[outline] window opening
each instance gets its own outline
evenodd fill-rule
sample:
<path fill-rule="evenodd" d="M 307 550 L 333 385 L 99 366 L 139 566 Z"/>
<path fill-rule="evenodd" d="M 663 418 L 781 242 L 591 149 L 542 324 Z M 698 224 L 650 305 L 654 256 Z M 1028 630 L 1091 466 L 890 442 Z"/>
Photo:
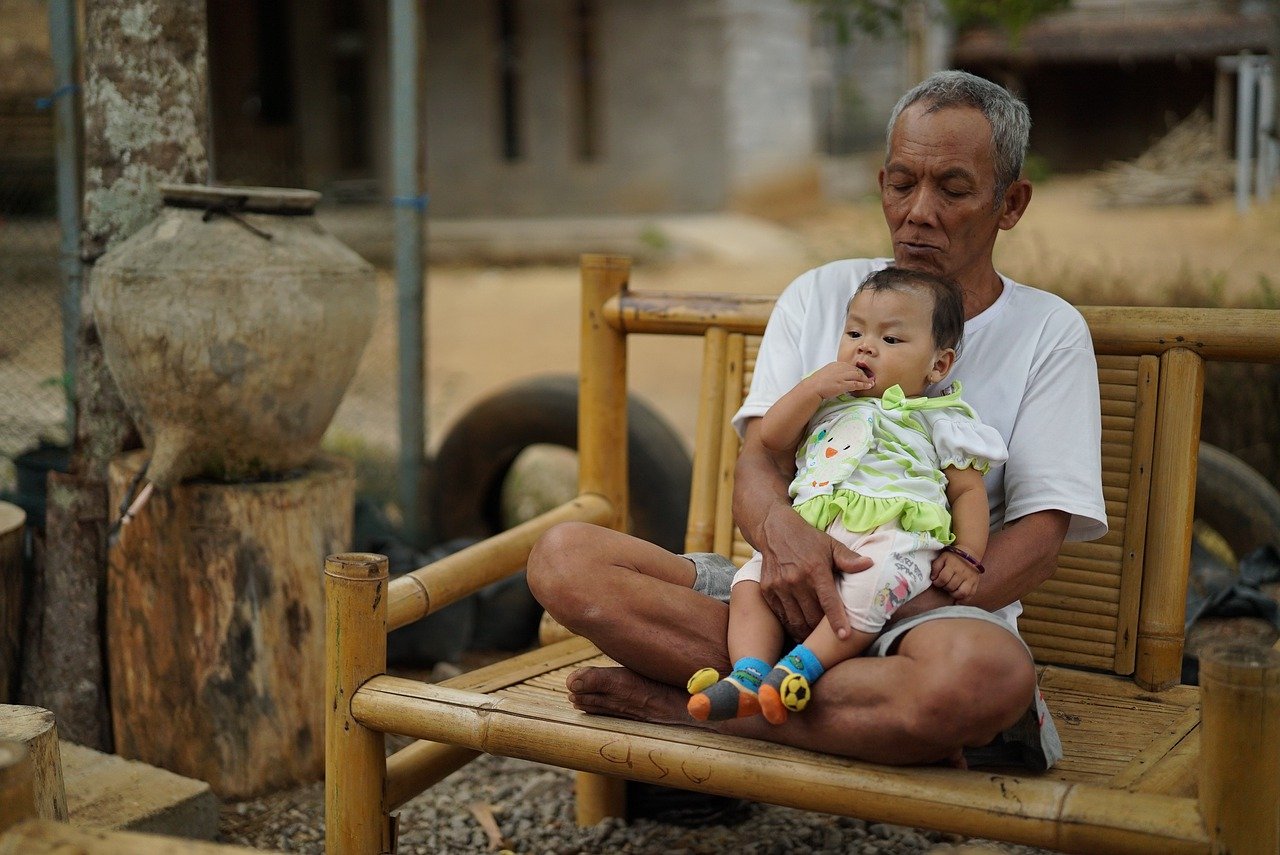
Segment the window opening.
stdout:
<path fill-rule="evenodd" d="M 589 162 L 598 160 L 600 153 L 598 94 L 599 85 L 598 42 L 598 5 L 596 0 L 575 0 L 572 11 L 571 32 L 571 47 L 574 77 L 573 83 L 574 137 L 575 154 L 579 160 Z"/>
<path fill-rule="evenodd" d="M 501 146 L 504 159 L 510 161 L 520 160 L 524 155 L 521 125 L 520 97 L 521 91 L 521 59 L 519 47 L 520 33 L 515 0 L 499 0 L 497 8 L 499 92 L 501 116 Z"/>

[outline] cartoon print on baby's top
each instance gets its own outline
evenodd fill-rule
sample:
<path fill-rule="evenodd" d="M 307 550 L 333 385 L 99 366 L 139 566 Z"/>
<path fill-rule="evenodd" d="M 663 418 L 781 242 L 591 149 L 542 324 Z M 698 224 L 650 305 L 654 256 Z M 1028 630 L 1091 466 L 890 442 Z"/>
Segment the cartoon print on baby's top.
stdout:
<path fill-rule="evenodd" d="M 899 574 L 889 583 L 883 586 L 874 599 L 875 606 L 881 609 L 886 616 L 890 616 L 905 602 L 910 598 L 910 582 Z"/>
<path fill-rule="evenodd" d="M 867 411 L 843 413 L 830 423 L 821 426 L 811 434 L 806 444 L 804 481 L 820 492 L 832 492 L 835 485 L 842 483 L 849 478 L 872 443 L 871 413 Z"/>

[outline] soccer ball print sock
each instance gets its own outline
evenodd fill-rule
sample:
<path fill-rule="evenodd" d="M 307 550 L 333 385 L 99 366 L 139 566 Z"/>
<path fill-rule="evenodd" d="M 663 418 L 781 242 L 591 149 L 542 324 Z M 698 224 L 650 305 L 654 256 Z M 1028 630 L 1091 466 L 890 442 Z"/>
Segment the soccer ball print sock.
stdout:
<path fill-rule="evenodd" d="M 811 685 L 824 673 L 825 668 L 814 654 L 801 643 L 784 656 L 764 678 L 759 689 L 759 703 L 763 716 L 772 724 L 781 724 L 786 721 L 789 713 L 802 711 L 811 697 Z"/>

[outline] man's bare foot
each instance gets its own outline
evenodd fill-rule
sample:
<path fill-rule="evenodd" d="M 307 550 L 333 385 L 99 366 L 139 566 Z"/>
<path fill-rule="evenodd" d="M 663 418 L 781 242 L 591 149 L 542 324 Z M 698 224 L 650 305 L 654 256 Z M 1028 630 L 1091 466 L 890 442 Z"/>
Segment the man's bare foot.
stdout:
<path fill-rule="evenodd" d="M 651 680 L 623 667 L 589 667 L 575 670 L 566 681 L 572 704 L 577 709 L 590 714 L 606 715 L 656 723 L 677 724 L 697 724 L 687 713 L 687 694 L 678 688 Z"/>

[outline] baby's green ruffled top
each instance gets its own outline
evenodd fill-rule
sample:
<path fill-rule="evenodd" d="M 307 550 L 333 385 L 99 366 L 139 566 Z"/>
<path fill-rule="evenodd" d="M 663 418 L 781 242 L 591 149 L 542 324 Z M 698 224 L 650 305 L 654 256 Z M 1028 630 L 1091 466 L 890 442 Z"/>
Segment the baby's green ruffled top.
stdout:
<path fill-rule="evenodd" d="M 954 541 L 946 498 L 946 480 L 942 470 L 948 467 L 975 468 L 985 474 L 991 465 L 1001 463 L 1008 457 L 1004 442 L 994 429 L 982 423 L 972 408 L 961 399 L 961 385 L 957 382 L 942 396 L 908 398 L 896 384 L 878 398 L 842 395 L 824 402 L 810 422 L 809 438 L 796 450 L 797 473 L 790 488 L 796 509 L 810 524 L 824 531 L 838 516 L 848 531 L 863 532 L 896 519 L 905 531 L 927 532 L 944 544 Z"/>

